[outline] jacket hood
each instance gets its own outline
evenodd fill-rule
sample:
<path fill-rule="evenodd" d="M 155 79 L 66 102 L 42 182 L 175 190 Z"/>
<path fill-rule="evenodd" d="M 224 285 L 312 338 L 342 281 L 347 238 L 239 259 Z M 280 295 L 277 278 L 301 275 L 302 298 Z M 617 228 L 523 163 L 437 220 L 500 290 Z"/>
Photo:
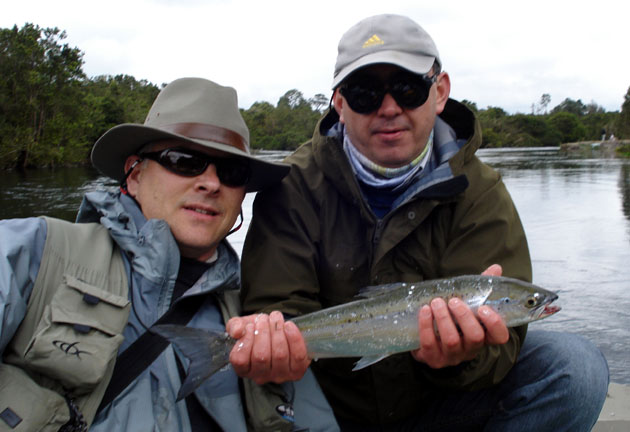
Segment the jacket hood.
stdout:
<path fill-rule="evenodd" d="M 461 151 L 450 159 L 450 163 L 452 168 L 455 172 L 459 172 L 464 164 L 472 159 L 477 150 L 481 147 L 482 141 L 481 127 L 478 120 L 471 110 L 461 103 L 449 98 L 444 110 L 439 116 L 455 133 L 457 140 L 466 140 L 466 143 L 462 146 Z"/>
<path fill-rule="evenodd" d="M 455 132 L 456 139 L 466 139 L 468 142 L 464 153 L 466 160 L 469 160 L 476 151 L 480 148 L 482 141 L 481 130 L 479 122 L 472 111 L 463 104 L 453 99 L 449 98 L 442 113 L 438 116 Z M 331 136 L 336 136 L 341 132 L 339 120 L 339 116 L 335 109 L 331 107 L 320 120 L 316 127 L 314 138 L 318 136 L 322 137 Z"/>
<path fill-rule="evenodd" d="M 179 267 L 180 255 L 178 246 L 167 223 L 158 219 L 147 220 L 134 200 L 117 190 L 91 192 L 86 194 L 80 207 L 76 222 L 82 223 L 97 222 L 108 228 L 112 237 L 132 263 L 134 271 L 156 284 L 164 283 L 165 268 L 169 279 L 175 280 Z M 219 244 L 219 258 L 215 265 L 212 280 L 204 274 L 197 285 L 198 289 L 190 295 L 213 290 L 218 287 L 237 289 L 240 281 L 239 271 L 233 271 L 240 268 L 238 255 L 225 239 Z M 235 281 L 226 284 L 231 278 Z"/>
<path fill-rule="evenodd" d="M 433 198 L 443 198 L 452 196 L 466 189 L 468 182 L 462 172 L 465 164 L 473 158 L 476 151 L 481 146 L 481 133 L 479 124 L 474 115 L 467 107 L 453 99 L 449 99 L 444 110 L 436 120 L 434 128 L 434 149 L 425 173 L 398 199 L 394 206 L 400 206 L 414 197 Z M 335 109 L 330 109 L 322 118 L 317 126 L 311 143 L 315 160 L 326 177 L 330 179 L 342 195 L 350 199 L 360 194 L 359 187 L 341 144 L 343 140 L 343 126 L 339 121 L 339 117 Z"/>

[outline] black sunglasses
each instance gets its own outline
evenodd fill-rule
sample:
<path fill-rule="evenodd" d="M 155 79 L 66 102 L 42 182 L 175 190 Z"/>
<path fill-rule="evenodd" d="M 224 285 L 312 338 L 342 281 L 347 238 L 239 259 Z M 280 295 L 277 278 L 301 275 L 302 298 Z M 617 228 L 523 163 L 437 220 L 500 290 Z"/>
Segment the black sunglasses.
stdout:
<path fill-rule="evenodd" d="M 431 76 L 414 74 L 410 72 L 401 72 L 394 75 L 385 83 L 374 76 L 363 72 L 350 77 L 347 83 L 340 85 L 340 91 L 352 110 L 360 114 L 368 114 L 377 110 L 381 105 L 386 93 L 389 93 L 400 107 L 408 109 L 414 109 L 424 104 L 428 97 L 431 86 L 436 82 L 438 74 Z"/>
<path fill-rule="evenodd" d="M 192 151 L 187 149 L 175 148 L 171 148 L 160 151 L 141 153 L 139 157 L 155 161 L 168 170 L 174 173 L 182 176 L 193 177 L 202 174 L 210 164 L 214 165 L 216 170 L 217 175 L 221 183 L 227 186 L 237 187 L 245 185 L 248 181 L 251 174 L 251 170 L 247 161 L 241 158 L 212 157 L 206 154 Z"/>

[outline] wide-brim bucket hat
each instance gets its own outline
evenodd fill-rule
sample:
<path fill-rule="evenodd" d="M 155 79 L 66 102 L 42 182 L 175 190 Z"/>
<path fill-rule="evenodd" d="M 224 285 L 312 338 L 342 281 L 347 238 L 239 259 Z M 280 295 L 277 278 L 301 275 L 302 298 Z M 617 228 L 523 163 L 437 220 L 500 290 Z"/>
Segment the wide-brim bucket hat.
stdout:
<path fill-rule="evenodd" d="M 168 139 L 174 139 L 203 146 L 222 153 L 227 157 L 240 157 L 248 160 L 251 171 L 251 175 L 246 187 L 247 192 L 259 191 L 281 180 L 288 172 L 291 167 L 287 164 L 260 159 L 251 154 L 249 144 L 249 131 L 239 111 L 236 91 L 232 88 L 219 85 L 209 80 L 200 78 L 181 78 L 170 83 L 160 92 L 153 104 L 143 124 L 121 124 L 110 129 L 97 140 L 92 150 L 91 159 L 94 166 L 104 174 L 120 182 L 125 178 L 124 166 L 128 157 L 135 154 L 148 143 Z"/>

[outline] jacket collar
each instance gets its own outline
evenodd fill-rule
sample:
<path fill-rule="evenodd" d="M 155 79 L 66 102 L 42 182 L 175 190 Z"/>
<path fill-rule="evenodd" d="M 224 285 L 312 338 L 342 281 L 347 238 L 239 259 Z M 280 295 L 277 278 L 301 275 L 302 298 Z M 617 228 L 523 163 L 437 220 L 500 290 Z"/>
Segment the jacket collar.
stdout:
<path fill-rule="evenodd" d="M 463 165 L 474 156 L 481 143 L 480 128 L 473 113 L 461 103 L 449 99 L 443 112 L 436 120 L 434 130 L 434 149 L 430 160 L 422 174 L 394 203 L 395 208 L 417 197 L 433 199 L 450 197 L 460 193 L 467 188 L 468 182 L 461 172 Z M 341 193 L 351 196 L 361 192 L 342 148 L 343 138 L 343 127 L 335 110 L 331 109 L 326 113 L 317 126 L 313 141 L 313 149 L 317 163 L 325 174 L 339 189 Z"/>
<path fill-rule="evenodd" d="M 134 271 L 157 284 L 161 284 L 166 280 L 175 280 L 179 266 L 180 255 L 178 246 L 166 221 L 155 219 L 147 220 L 136 203 L 132 198 L 117 191 L 95 191 L 86 194 L 80 207 L 76 222 L 97 222 L 108 228 L 112 237 L 131 262 Z M 240 282 L 240 264 L 237 254 L 227 241 L 223 240 L 219 245 L 219 255 L 210 272 L 206 272 L 187 294 L 199 294 L 219 289 L 238 289 Z"/>

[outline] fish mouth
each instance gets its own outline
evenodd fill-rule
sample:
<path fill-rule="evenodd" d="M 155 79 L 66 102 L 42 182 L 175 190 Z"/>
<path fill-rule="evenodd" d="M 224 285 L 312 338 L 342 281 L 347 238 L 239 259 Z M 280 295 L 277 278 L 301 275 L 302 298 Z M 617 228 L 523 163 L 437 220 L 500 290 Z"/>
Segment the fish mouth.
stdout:
<path fill-rule="evenodd" d="M 561 307 L 556 305 L 548 304 L 543 307 L 539 314 L 538 319 L 540 319 L 545 318 L 558 312 L 561 310 Z"/>

